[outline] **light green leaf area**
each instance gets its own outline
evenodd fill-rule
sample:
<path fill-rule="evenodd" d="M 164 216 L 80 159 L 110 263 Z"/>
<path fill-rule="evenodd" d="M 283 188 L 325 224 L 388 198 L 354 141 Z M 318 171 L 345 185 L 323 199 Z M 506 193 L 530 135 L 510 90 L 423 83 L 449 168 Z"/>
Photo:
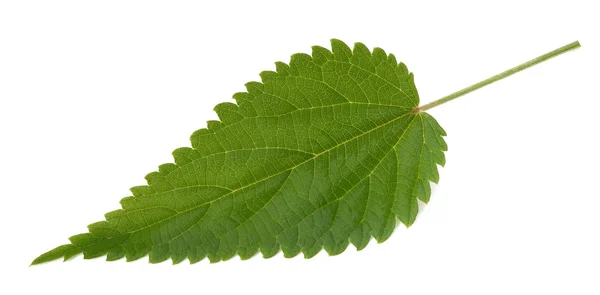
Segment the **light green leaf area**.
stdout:
<path fill-rule="evenodd" d="M 359 250 L 364 248 L 372 237 L 382 243 L 392 234 L 398 220 L 409 227 L 418 214 L 418 201 L 429 202 L 431 182 L 438 182 L 437 164 L 444 165 L 445 132 L 431 115 L 418 111 L 419 99 L 412 75 L 403 63 L 398 63 L 393 55 L 376 48 L 371 52 L 364 44 L 356 43 L 353 50 L 341 41 L 333 39 L 331 50 L 314 45 L 312 55 L 294 54 L 289 64 L 276 62 L 276 71 L 265 71 L 260 74 L 262 81 L 246 83 L 247 91 L 233 96 L 237 103 L 223 103 L 214 107 L 221 121 L 208 121 L 208 128 L 196 131 L 191 137 L 192 148 L 181 148 L 174 151 L 174 164 L 165 164 L 146 176 L 148 185 L 132 187 L 132 195 L 121 200 L 122 209 L 107 213 L 106 220 L 89 225 L 89 232 L 70 237 L 70 244 L 60 246 L 38 257 L 33 265 L 60 258 L 68 259 L 80 253 L 87 259 L 107 255 L 107 260 L 126 258 L 128 262 L 149 255 L 150 262 L 155 263 L 171 259 L 176 264 L 187 258 L 192 264 L 206 258 L 213 262 L 227 260 L 235 256 L 247 259 L 260 252 L 268 259 L 281 250 L 285 257 L 294 257 L 301 252 L 310 259 L 323 249 L 332 256 L 341 253 L 352 243 Z"/>

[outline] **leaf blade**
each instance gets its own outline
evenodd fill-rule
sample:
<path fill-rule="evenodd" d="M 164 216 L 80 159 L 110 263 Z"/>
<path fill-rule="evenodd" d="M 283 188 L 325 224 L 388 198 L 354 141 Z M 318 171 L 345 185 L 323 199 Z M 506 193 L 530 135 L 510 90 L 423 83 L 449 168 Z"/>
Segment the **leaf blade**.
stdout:
<path fill-rule="evenodd" d="M 171 258 L 175 264 L 187 258 L 194 263 L 206 258 L 213 262 L 227 260 L 237 255 L 246 260 L 259 252 L 270 258 L 281 249 L 285 257 L 292 257 L 302 252 L 309 259 L 324 249 L 332 256 L 343 252 L 351 242 L 360 250 L 367 245 L 372 235 L 379 243 L 385 241 L 393 231 L 397 218 L 408 227 L 413 223 L 418 210 L 417 201 L 429 201 L 429 181 L 438 181 L 437 165 L 444 165 L 445 132 L 430 115 L 412 112 L 419 103 L 413 75 L 391 55 L 376 47 L 372 53 L 363 44 L 357 43 L 352 50 L 341 41 L 332 39 L 332 51 L 315 45 L 312 55 L 294 54 L 289 65 L 276 62 L 276 72 L 261 72 L 261 82 L 246 83 L 247 92 L 234 94 L 237 104 L 223 103 L 214 107 L 221 121 L 209 121 L 206 128 L 194 132 L 191 137 L 192 148 L 180 148 L 173 152 L 175 163 L 160 165 L 158 171 L 146 175 L 148 185 L 131 188 L 133 196 L 120 200 L 123 208 L 106 214 L 106 220 L 89 225 L 89 233 L 70 237 L 71 244 L 61 246 L 42 255 L 33 261 L 39 263 L 80 253 L 89 258 L 107 255 L 107 260 L 117 260 L 125 256 L 129 262 L 149 254 L 149 262 L 157 263 Z"/>

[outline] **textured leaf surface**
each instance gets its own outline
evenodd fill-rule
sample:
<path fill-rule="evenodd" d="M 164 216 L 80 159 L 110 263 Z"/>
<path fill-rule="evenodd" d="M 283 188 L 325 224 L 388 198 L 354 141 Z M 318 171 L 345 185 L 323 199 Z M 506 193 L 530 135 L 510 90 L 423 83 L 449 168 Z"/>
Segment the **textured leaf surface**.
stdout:
<path fill-rule="evenodd" d="M 146 176 L 148 185 L 131 188 L 132 195 L 121 200 L 122 209 L 107 213 L 106 220 L 89 225 L 89 232 L 70 237 L 70 244 L 60 246 L 38 257 L 33 264 L 61 258 L 68 259 L 82 252 L 87 259 L 107 255 L 107 260 L 136 260 L 148 254 L 150 262 L 160 262 L 170 258 L 176 264 L 187 258 L 193 263 L 208 258 L 212 262 L 230 259 L 237 254 L 244 260 L 261 251 L 264 257 L 271 257 L 281 250 L 287 258 L 301 253 L 310 258 L 323 249 L 332 255 L 342 253 L 351 242 L 358 249 L 364 248 L 372 236 L 381 243 L 390 236 L 398 220 L 409 227 L 418 213 L 418 200 L 429 202 L 431 181 L 438 182 L 437 164 L 444 165 L 444 131 L 429 114 L 413 111 L 419 106 L 419 99 L 412 75 L 403 63 L 398 63 L 393 55 L 376 48 L 371 52 L 364 44 L 356 43 L 353 50 L 339 40 L 332 40 L 332 51 L 315 45 L 311 54 L 294 54 L 289 64 L 276 62 L 276 72 L 266 71 L 260 74 L 262 81 L 246 83 L 247 92 L 234 94 L 237 104 L 223 103 L 216 106 L 220 121 L 208 121 L 207 128 L 196 131 L 191 137 L 192 148 L 181 148 L 174 151 L 174 164 L 165 164 Z"/>

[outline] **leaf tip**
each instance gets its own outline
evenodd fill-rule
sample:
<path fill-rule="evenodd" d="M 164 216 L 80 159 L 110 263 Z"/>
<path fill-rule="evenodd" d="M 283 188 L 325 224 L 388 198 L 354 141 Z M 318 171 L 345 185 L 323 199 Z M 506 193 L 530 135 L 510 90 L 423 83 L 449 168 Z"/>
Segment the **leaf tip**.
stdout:
<path fill-rule="evenodd" d="M 31 262 L 30 266 L 36 265 L 48 262 L 62 258 L 68 259 L 82 252 L 79 248 L 71 244 L 66 244 L 57 247 L 47 252 L 42 254 L 36 258 Z"/>

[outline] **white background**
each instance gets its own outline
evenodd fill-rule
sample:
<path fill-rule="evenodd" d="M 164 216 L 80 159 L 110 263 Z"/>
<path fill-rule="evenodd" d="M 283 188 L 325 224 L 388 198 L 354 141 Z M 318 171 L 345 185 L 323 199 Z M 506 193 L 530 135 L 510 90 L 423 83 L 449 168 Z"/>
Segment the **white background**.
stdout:
<path fill-rule="evenodd" d="M 598 132 L 600 124 L 598 8 L 590 1 L 473 1 L 276 1 L 2 1 L 0 5 L 0 207 L 2 294 L 161 294 L 473 294 L 600 294 L 600 192 L 598 184 L 600 162 Z M 274 70 L 274 61 L 289 61 L 290 54 L 310 51 L 311 44 L 329 47 L 329 38 L 339 38 L 350 44 L 357 41 L 392 52 L 413 71 L 423 104 L 577 39 L 583 47 L 430 111 L 448 132 L 447 164 L 428 204 L 410 230 L 400 226 L 385 244 L 370 243 L 361 253 L 350 247 L 344 254 L 330 258 L 323 252 L 313 259 L 277 257 L 267 260 L 257 256 L 247 262 L 235 258 L 224 263 L 148 264 L 147 257 L 134 262 L 76 259 L 29 267 L 29 263 L 39 254 L 66 242 L 69 236 L 86 231 L 86 225 L 103 219 L 103 213 L 117 209 L 131 186 L 144 184 L 143 176 L 172 159 L 169 153 L 179 146 L 189 146 L 189 135 L 217 116 L 211 109 L 219 102 L 228 101 L 262 70 Z"/>

